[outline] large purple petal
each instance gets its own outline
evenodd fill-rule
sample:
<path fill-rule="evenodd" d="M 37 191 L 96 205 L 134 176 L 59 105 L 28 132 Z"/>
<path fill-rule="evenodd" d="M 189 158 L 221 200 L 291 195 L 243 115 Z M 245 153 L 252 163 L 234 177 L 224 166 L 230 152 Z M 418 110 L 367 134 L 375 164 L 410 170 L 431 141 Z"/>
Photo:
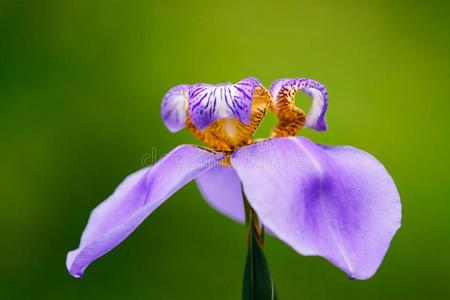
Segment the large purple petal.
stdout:
<path fill-rule="evenodd" d="M 66 263 L 69 273 L 75 277 L 81 277 L 85 269 L 96 259 L 110 251 L 131 234 L 142 221 L 176 191 L 208 168 L 213 167 L 223 158 L 223 154 L 211 152 L 194 146 L 182 145 L 173 150 L 153 166 L 134 173 L 125 179 L 117 188 L 112 195 L 93 210 L 82 236 L 79 248 L 68 253 Z"/>
<path fill-rule="evenodd" d="M 187 98 L 190 85 L 177 85 L 169 90 L 165 95 L 161 104 L 161 116 L 164 123 L 170 132 L 176 132 L 180 130 L 185 127 L 186 119 Z"/>
<path fill-rule="evenodd" d="M 394 235 L 400 226 L 401 216 L 401 203 L 395 184 L 383 165 L 368 153 L 349 146 L 338 146 L 334 147 L 317 145 L 305 138 L 288 137 L 270 140 L 241 148 L 232 156 L 231 161 L 243 183 L 244 190 L 250 203 L 266 226 L 279 238 L 304 255 L 321 255 L 346 272 L 351 278 L 366 279 L 372 276 L 380 265 Z"/>
<path fill-rule="evenodd" d="M 202 195 L 209 204 L 217 210 L 236 221 L 244 223 L 245 216 L 242 193 L 241 182 L 236 172 L 233 168 L 224 166 L 218 166 L 204 172 L 195 179 Z"/>
<path fill-rule="evenodd" d="M 196 84 L 191 87 L 188 98 L 188 109 L 192 122 L 198 129 L 203 130 L 211 123 L 218 119 L 229 117 L 234 117 L 238 119 L 246 125 L 250 125 L 251 109 L 254 90 L 261 83 L 255 78 L 247 78 L 235 84 L 220 84 L 216 85 L 206 84 Z"/>
<path fill-rule="evenodd" d="M 294 89 L 296 91 L 302 91 L 312 98 L 312 105 L 306 117 L 305 127 L 319 131 L 323 131 L 327 130 L 327 127 L 325 118 L 328 105 L 328 94 L 324 85 L 312 79 L 306 78 L 298 78 L 296 79 L 281 79 L 274 81 L 269 89 L 273 99 L 276 102 L 281 90 L 286 87 Z"/>

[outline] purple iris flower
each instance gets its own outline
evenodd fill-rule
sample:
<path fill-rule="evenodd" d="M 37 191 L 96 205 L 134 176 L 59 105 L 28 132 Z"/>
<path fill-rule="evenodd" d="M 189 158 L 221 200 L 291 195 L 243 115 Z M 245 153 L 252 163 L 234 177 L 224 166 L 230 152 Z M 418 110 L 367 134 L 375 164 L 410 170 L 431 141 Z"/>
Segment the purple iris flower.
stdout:
<path fill-rule="evenodd" d="M 380 265 L 392 239 L 401 222 L 401 203 L 395 183 L 383 165 L 370 154 L 349 146 L 328 146 L 316 144 L 304 137 L 294 136 L 301 128 L 306 127 L 319 131 L 327 130 L 325 119 L 328 103 L 327 89 L 316 81 L 306 78 L 276 80 L 268 91 L 256 78 L 247 78 L 235 84 L 212 85 L 208 84 L 180 85 L 169 90 L 162 100 L 161 113 L 164 123 L 172 133 L 186 128 L 209 147 L 182 145 L 173 150 L 152 166 L 140 170 L 128 176 L 116 189 L 113 194 L 92 211 L 78 248 L 68 253 L 66 264 L 71 276 L 81 277 L 86 268 L 95 260 L 110 251 L 131 234 L 139 224 L 176 191 L 194 179 L 206 201 L 223 214 L 239 222 L 245 220 L 243 192 L 264 226 L 272 234 L 301 254 L 322 256 L 355 279 L 366 279 L 372 276 Z M 253 139 L 253 134 L 267 111 L 273 113 L 279 118 L 270 138 L 259 140 Z M 295 94 L 302 91 L 312 98 L 312 106 L 307 114 L 295 105 Z"/>

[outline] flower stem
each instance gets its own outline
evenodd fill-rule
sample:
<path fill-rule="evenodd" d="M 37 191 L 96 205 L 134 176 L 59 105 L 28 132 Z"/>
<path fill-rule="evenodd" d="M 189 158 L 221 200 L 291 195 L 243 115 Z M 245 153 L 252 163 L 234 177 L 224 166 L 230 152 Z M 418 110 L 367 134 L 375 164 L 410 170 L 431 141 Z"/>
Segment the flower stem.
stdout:
<path fill-rule="evenodd" d="M 268 266 L 267 260 L 264 254 L 264 228 L 260 223 L 257 215 L 246 198 L 245 194 L 243 194 L 246 221 L 247 243 L 248 249 L 245 272 L 244 274 L 243 291 L 242 296 L 243 300 L 276 300 L 277 296 L 275 290 Z"/>
<path fill-rule="evenodd" d="M 252 234 L 251 230 L 254 230 L 254 234 L 261 248 L 264 248 L 264 228 L 259 222 L 258 216 L 254 210 L 250 205 L 244 193 L 243 195 L 245 211 L 245 221 L 247 236 L 247 243 L 250 248 L 251 244 L 251 240 Z"/>

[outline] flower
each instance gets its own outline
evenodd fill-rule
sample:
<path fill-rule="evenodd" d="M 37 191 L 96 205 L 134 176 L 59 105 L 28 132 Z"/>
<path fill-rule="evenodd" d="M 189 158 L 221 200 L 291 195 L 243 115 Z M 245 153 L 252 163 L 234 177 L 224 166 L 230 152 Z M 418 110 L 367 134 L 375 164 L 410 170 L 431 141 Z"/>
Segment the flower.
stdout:
<path fill-rule="evenodd" d="M 328 146 L 316 144 L 304 137 L 294 136 L 304 126 L 321 132 L 327 129 L 325 119 L 328 103 L 327 89 L 321 84 L 308 78 L 276 80 L 268 91 L 256 78 L 247 78 L 235 84 L 212 85 L 208 84 L 180 85 L 169 90 L 162 100 L 161 113 L 164 123 L 172 133 L 185 127 L 207 144 L 209 148 L 187 145 L 177 147 L 155 164 L 130 175 L 117 188 L 112 195 L 93 210 L 81 238 L 79 248 L 68 253 L 66 264 L 71 275 L 80 278 L 89 264 L 115 247 L 133 232 L 139 224 L 175 192 L 194 178 L 202 195 L 214 208 L 233 219 L 242 222 L 244 218 L 243 190 L 251 206 L 257 214 L 261 223 L 275 236 L 303 255 L 318 255 L 324 257 L 355 279 L 367 279 L 375 273 L 384 258 L 390 243 L 401 222 L 401 203 L 395 183 L 382 164 L 367 152 L 348 146 Z M 255 141 L 252 136 L 267 111 L 273 112 L 279 120 L 271 138 Z M 308 115 L 295 105 L 296 92 L 304 92 L 312 98 L 313 103 Z"/>

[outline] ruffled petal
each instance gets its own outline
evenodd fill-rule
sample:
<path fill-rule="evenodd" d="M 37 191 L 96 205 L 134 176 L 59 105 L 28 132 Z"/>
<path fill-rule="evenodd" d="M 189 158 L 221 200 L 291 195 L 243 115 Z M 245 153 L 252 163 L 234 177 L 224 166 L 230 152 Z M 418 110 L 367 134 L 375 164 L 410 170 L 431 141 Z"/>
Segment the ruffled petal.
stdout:
<path fill-rule="evenodd" d="M 191 87 L 188 98 L 188 111 L 193 124 L 199 129 L 202 130 L 216 120 L 228 117 L 232 117 L 236 118 L 246 125 L 250 125 L 251 113 L 251 109 L 254 91 L 260 83 L 256 78 L 247 78 L 235 84 L 228 83 L 215 85 L 207 84 L 196 84 Z"/>
<path fill-rule="evenodd" d="M 368 153 L 349 146 L 338 146 L 334 147 L 317 145 L 305 138 L 288 137 L 274 139 L 241 148 L 231 157 L 231 163 L 237 171 L 243 183 L 243 187 L 250 203 L 262 221 L 274 234 L 301 254 L 323 256 L 347 273 L 351 277 L 357 279 L 367 279 L 374 274 L 383 260 L 391 241 L 401 222 L 401 205 L 399 195 L 393 180 L 381 163 Z"/>
<path fill-rule="evenodd" d="M 285 89 L 292 89 L 296 92 L 301 91 L 305 93 L 312 98 L 312 105 L 306 117 L 305 127 L 307 127 L 319 131 L 323 131 L 327 130 L 325 118 L 328 105 L 328 94 L 324 85 L 314 80 L 307 78 L 299 78 L 295 79 L 280 79 L 273 82 L 269 90 L 270 90 L 274 102 L 274 106 L 276 106 L 276 102 L 283 96 L 280 92 Z"/>
<path fill-rule="evenodd" d="M 206 171 L 196 178 L 197 185 L 202 195 L 211 206 L 220 212 L 234 220 L 243 223 L 245 220 L 245 216 L 242 193 L 241 182 L 236 172 L 232 167 L 218 166 Z"/>
<path fill-rule="evenodd" d="M 115 247 L 133 232 L 140 223 L 175 192 L 202 172 L 215 165 L 223 158 L 223 154 L 209 151 L 194 146 L 182 145 L 173 150 L 153 166 L 139 171 L 127 177 L 117 188 L 112 195 L 93 210 L 91 214 L 87 225 L 82 235 L 79 248 L 68 253 L 66 263 L 69 273 L 75 277 L 81 277 L 89 264 Z"/>
<path fill-rule="evenodd" d="M 186 115 L 187 101 L 189 89 L 190 85 L 177 85 L 169 90 L 165 95 L 161 104 L 161 116 L 165 125 L 170 132 L 177 132 L 185 127 L 186 119 Z"/>

